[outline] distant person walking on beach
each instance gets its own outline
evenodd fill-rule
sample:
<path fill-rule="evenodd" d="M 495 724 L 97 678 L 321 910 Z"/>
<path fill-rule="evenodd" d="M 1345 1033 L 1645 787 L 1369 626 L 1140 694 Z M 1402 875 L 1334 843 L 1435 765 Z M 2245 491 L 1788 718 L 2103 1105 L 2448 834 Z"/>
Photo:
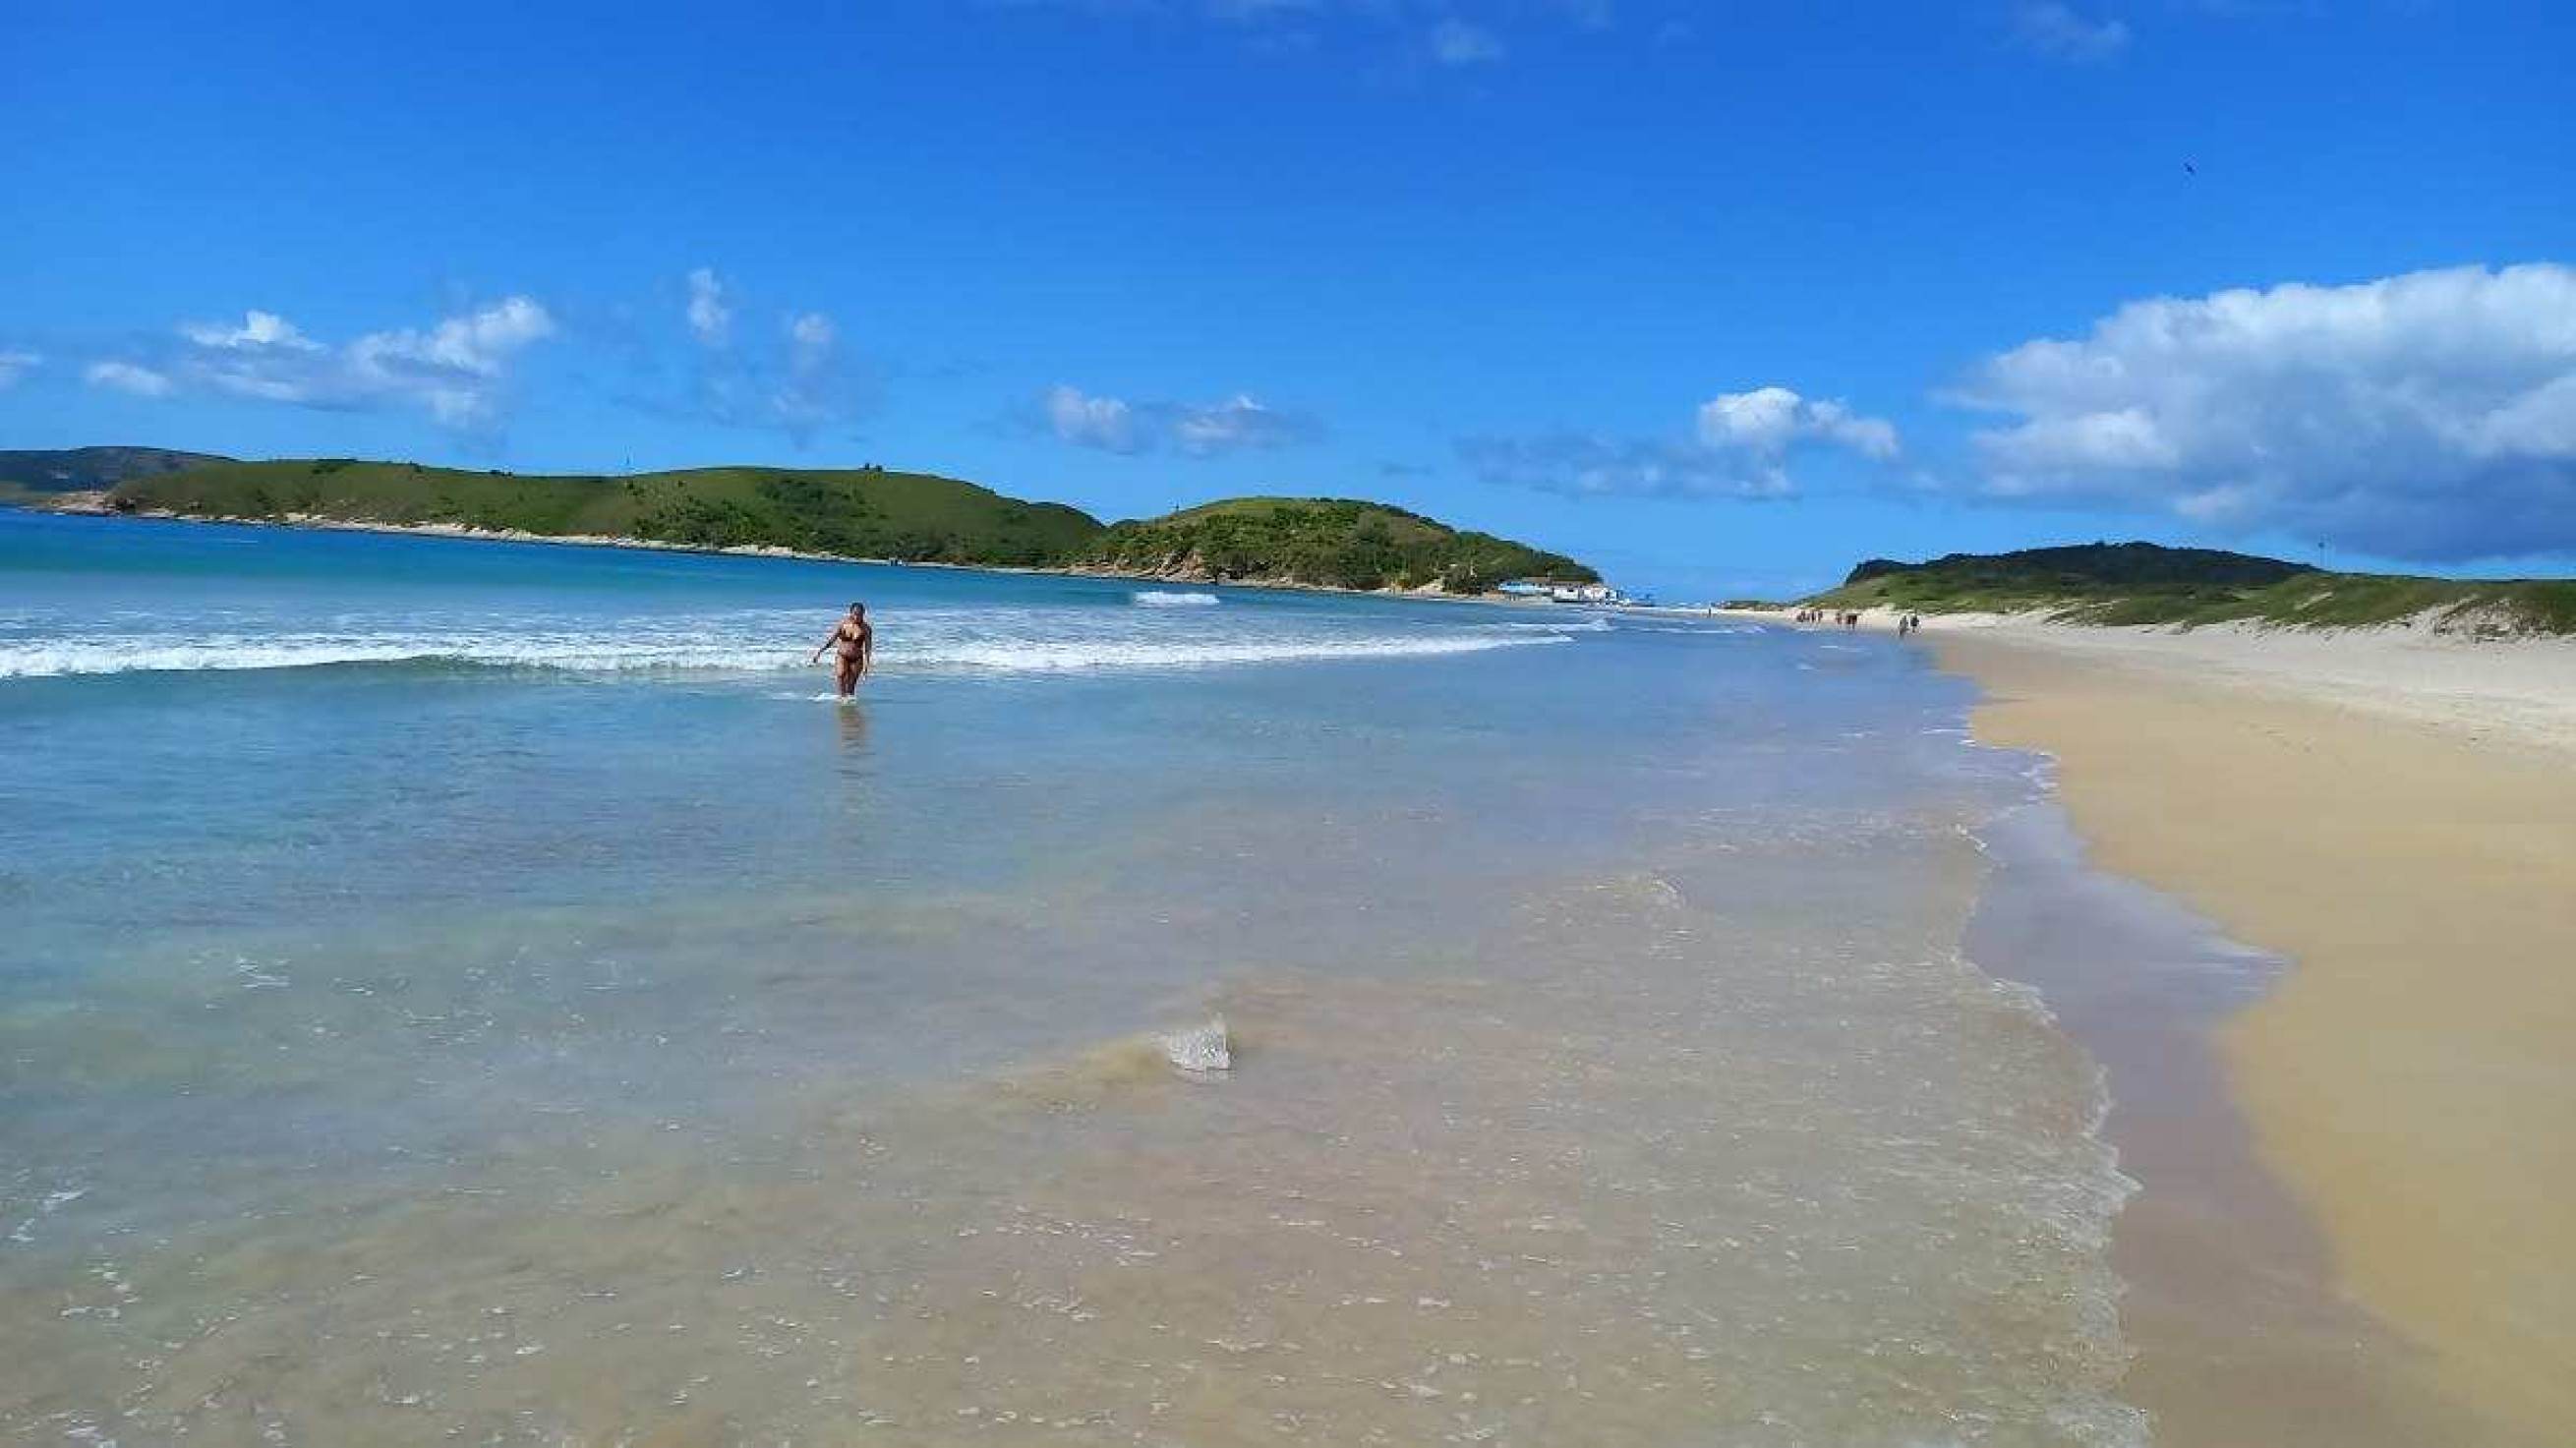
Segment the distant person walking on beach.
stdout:
<path fill-rule="evenodd" d="M 858 679 L 867 671 L 872 657 L 874 631 L 866 619 L 864 603 L 852 602 L 847 614 L 815 652 L 810 662 L 819 663 L 826 649 L 837 653 L 837 693 L 844 698 L 853 697 Z"/>

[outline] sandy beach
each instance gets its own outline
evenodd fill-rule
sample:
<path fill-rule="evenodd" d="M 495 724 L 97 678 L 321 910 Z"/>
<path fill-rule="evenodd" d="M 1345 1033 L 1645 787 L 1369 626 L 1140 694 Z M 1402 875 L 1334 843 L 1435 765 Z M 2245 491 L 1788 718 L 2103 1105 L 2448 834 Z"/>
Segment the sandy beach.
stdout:
<path fill-rule="evenodd" d="M 2288 966 L 2267 995 L 2224 1018 L 2214 1036 L 2214 1099 L 2129 1124 L 2123 1161 L 2146 1185 L 2121 1224 L 2137 1397 L 2157 1414 L 2163 1442 L 2568 1442 L 2576 1433 L 2576 1159 L 2576 896 L 2576 648 L 2561 640 L 2475 644 L 2405 630 L 2335 635 L 2212 629 L 2190 634 L 1933 619 L 1924 632 L 1945 666 L 1973 676 L 1989 695 L 1973 721 L 1981 740 L 2055 756 L 2062 799 L 2099 866 L 2164 891 Z"/>

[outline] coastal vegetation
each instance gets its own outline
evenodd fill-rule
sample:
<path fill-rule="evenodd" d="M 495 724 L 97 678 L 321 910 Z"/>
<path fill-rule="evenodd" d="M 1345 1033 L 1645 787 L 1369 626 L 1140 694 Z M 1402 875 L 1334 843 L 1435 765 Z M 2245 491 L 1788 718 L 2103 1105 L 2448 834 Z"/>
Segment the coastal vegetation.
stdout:
<path fill-rule="evenodd" d="M 218 455 L 139 446 L 93 446 L 58 450 L 0 450 L 0 501 L 42 502 L 47 495 L 108 489 L 129 479 L 231 461 Z"/>
<path fill-rule="evenodd" d="M 1139 576 L 1360 589 L 1400 588 L 1465 594 L 1524 577 L 1591 583 L 1598 574 L 1570 558 L 1484 533 L 1457 529 L 1390 505 L 1350 500 L 1260 497 L 1222 500 L 1152 519 L 1108 525 L 1069 505 L 1018 500 L 965 480 L 872 467 L 837 470 L 723 467 L 627 475 L 533 475 L 338 458 L 245 462 L 211 459 L 173 469 L 133 467 L 112 478 L 94 472 L 95 505 L 111 511 L 213 519 L 452 528 L 542 536 L 623 539 L 694 548 L 774 548 L 852 558 L 1065 569 Z"/>
<path fill-rule="evenodd" d="M 1397 588 L 1463 594 L 1483 593 L 1515 578 L 1594 583 L 1597 573 L 1569 558 L 1481 532 L 1456 529 L 1400 508 L 1358 500 L 1250 497 L 1218 501 L 1151 519 L 1115 524 L 1089 543 L 1081 561 L 1085 566 L 1149 576 L 1199 580 L 1291 582 L 1352 589 Z"/>
<path fill-rule="evenodd" d="M 2039 612 L 2062 621 L 2109 625 L 2198 625 L 2239 621 L 2298 627 L 2358 627 L 2395 623 L 2427 615 L 2444 632 L 2576 634 L 2576 580 L 2468 580 L 2327 571 L 2309 565 L 2247 554 L 2133 543 L 2076 545 L 1987 555 L 1955 554 L 1916 564 L 1874 558 L 1857 566 L 1842 585 L 1802 602 L 1827 609 L 1888 608 L 1926 613 Z"/>
<path fill-rule="evenodd" d="M 117 510 L 260 520 L 321 520 L 397 526 L 441 525 L 487 531 L 632 539 L 699 548 L 770 547 L 844 556 L 969 564 L 1038 565 L 1056 560 L 1101 530 L 1097 519 L 1064 505 L 1022 502 L 966 481 L 879 469 L 825 470 L 725 467 L 619 476 L 534 475 L 328 458 L 218 464 L 126 481 L 111 492 L 108 505 Z"/>

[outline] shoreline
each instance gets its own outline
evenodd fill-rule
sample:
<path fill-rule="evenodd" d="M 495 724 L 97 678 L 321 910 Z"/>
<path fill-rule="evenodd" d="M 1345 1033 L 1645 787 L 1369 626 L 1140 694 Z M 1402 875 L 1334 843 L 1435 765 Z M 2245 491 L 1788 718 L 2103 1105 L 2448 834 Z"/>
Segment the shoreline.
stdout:
<path fill-rule="evenodd" d="M 2486 637 L 2439 631 L 2420 618 L 2399 624 L 2333 629 L 2226 623 L 2196 627 L 2088 625 L 2058 622 L 2038 614 L 1961 614 L 1927 615 L 1920 636 L 1936 650 L 1960 641 L 1983 640 L 2085 663 L 2115 664 L 2183 686 L 2214 685 L 2276 699 L 2325 705 L 2402 724 L 2430 727 L 2480 743 L 2576 753 L 2576 636 L 2529 635 Z M 1786 610 L 1731 609 L 1723 614 L 1795 628 L 1833 628 L 1792 623 Z M 1893 630 L 1896 611 L 1862 610 L 1861 628 L 1879 633 Z"/>
<path fill-rule="evenodd" d="M 2144 1185 L 2114 1232 L 2137 1356 L 2131 1384 L 2173 1442 L 2563 1442 L 2576 1426 L 2576 1233 L 2561 1205 L 2576 1188 L 2576 1070 L 2564 1048 L 2576 1019 L 2576 919 L 2564 883 L 2576 877 L 2576 667 L 2561 666 L 2559 639 L 2485 643 L 2340 633 L 2279 643 L 2239 630 L 2160 631 L 1935 619 L 1926 628 L 1941 665 L 1984 690 L 1970 722 L 1978 740 L 2053 758 L 2054 794 L 2094 871 L 2151 886 L 2221 932 L 2286 962 L 2233 997 L 2140 1008 L 2157 961 L 2126 977 L 2085 949 L 2039 982 L 2111 1073 L 2113 1142 Z"/>
<path fill-rule="evenodd" d="M 1963 953 L 1989 976 L 2036 988 L 2057 1024 L 2102 1071 L 2104 1110 L 2097 1132 L 2135 1187 L 2109 1225 L 2108 1260 L 2121 1285 L 2120 1331 L 2129 1359 L 2119 1397 L 2146 1412 L 2161 1448 L 2402 1448 L 2486 1441 L 2479 1427 L 2423 1381 L 2422 1353 L 2346 1299 L 2334 1281 L 2330 1248 L 2300 1203 L 2259 1157 L 2218 1055 L 2215 1034 L 2225 1019 L 2277 984 L 2287 963 L 2236 944 L 2178 901 L 2097 866 L 2052 788 L 1974 831 L 1992 866 L 1961 940 Z"/>
<path fill-rule="evenodd" d="M 400 524 L 296 514 L 275 518 L 198 515 L 162 509 L 115 510 L 80 494 L 64 494 L 57 505 L 0 500 L 0 506 L 48 516 L 80 518 L 121 518 L 196 524 L 406 536 L 457 540 L 773 559 L 870 567 L 935 569 L 1012 575 L 1107 579 L 1179 587 L 1227 588 L 1316 593 L 1357 597 L 1523 607 L 1539 602 L 1501 594 L 1452 594 L 1433 589 L 1351 589 L 1287 579 L 1217 579 L 1101 567 L 1061 567 L 856 557 L 762 544 L 700 546 L 618 535 L 543 534 L 517 529 L 486 529 L 447 523 Z"/>

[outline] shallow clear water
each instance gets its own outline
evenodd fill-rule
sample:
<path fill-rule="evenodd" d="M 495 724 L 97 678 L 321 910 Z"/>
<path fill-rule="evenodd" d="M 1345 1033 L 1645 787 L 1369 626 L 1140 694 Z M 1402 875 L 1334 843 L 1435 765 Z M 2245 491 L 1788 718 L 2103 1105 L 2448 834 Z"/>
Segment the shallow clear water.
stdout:
<path fill-rule="evenodd" d="M 2132 1442 L 2104 1235 L 2126 1187 L 2096 1136 L 2098 1075 L 2027 993 L 1989 980 L 1956 948 L 1986 866 L 1965 829 L 2031 794 L 2023 760 L 1964 743 L 1965 690 L 1895 644 L 1679 620 L 969 573 L 0 514 L 0 1343 L 0 1431 L 20 1440 L 253 1441 L 1877 1444 Z M 884 668 L 846 708 L 802 661 L 850 597 L 870 602 Z M 1215 1015 L 1234 1035 L 1233 1071 L 1190 1080 L 1164 1066 L 1153 1033 Z"/>

